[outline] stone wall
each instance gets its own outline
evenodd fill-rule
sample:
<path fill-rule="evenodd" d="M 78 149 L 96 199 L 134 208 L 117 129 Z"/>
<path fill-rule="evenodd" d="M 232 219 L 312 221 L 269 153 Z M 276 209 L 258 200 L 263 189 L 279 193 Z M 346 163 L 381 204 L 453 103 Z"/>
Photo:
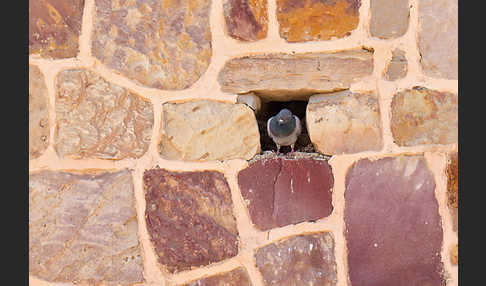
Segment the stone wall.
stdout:
<path fill-rule="evenodd" d="M 29 285 L 147 285 L 178 286 L 212 285 L 241 286 L 295 285 L 458 285 L 458 182 L 458 135 L 457 0 L 180 0 L 141 1 L 111 0 L 29 0 Z M 292 154 L 286 149 L 278 156 L 265 128 L 266 120 L 284 106 L 290 109 L 303 121 L 303 131 Z"/>

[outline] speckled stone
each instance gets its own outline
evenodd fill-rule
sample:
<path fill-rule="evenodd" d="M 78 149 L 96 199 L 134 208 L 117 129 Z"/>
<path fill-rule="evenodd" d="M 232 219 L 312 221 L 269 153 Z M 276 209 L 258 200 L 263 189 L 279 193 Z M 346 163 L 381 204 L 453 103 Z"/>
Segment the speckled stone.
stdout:
<path fill-rule="evenodd" d="M 455 152 L 450 154 L 449 153 L 447 166 L 446 170 L 447 180 L 447 190 L 448 200 L 447 204 L 451 213 L 453 221 L 453 230 L 457 232 L 458 228 L 458 154 L 459 153 Z"/>
<path fill-rule="evenodd" d="M 237 269 L 224 273 L 197 280 L 184 285 L 185 286 L 252 286 L 251 281 L 245 269 L 241 267 L 237 268 Z"/>
<path fill-rule="evenodd" d="M 423 144 L 448 144 L 457 143 L 458 139 L 458 100 L 457 95 L 447 92 L 442 92 L 421 87 L 414 87 L 397 93 L 393 98 L 391 105 L 391 129 L 395 143 L 400 146 L 413 146 Z"/>
<path fill-rule="evenodd" d="M 306 221 L 312 221 L 329 216 L 333 210 L 331 190 L 334 182 L 331 167 L 325 160 L 309 159 L 285 159 L 259 159 L 238 173 L 238 183 L 243 197 L 247 204 L 252 222 L 259 230 L 266 230 Z"/>
<path fill-rule="evenodd" d="M 289 42 L 299 42 L 323 40 L 329 40 L 335 38 L 342 38 L 350 35 L 353 30 L 356 29 L 359 21 L 359 8 L 361 4 L 361 0 L 277 0 L 277 18 L 279 25 L 279 30 L 280 36 Z"/>
<path fill-rule="evenodd" d="M 375 92 L 361 93 L 353 93 L 349 91 L 331 93 L 311 96 L 307 105 L 306 122 L 311 141 L 318 152 L 329 155 L 333 154 L 354 153 L 365 151 L 377 150 L 381 150 L 383 144 L 380 112 L 378 100 Z"/>
<path fill-rule="evenodd" d="M 51 282 L 97 285 L 130 285 L 143 282 L 143 269 L 140 245 L 138 239 L 138 226 L 132 177 L 128 169 L 112 173 L 97 171 L 81 174 L 53 171 L 44 171 L 29 175 L 29 274 L 44 280 Z"/>
<path fill-rule="evenodd" d="M 153 122 L 153 111 L 151 103 L 147 100 L 115 84 L 109 82 L 97 74 L 86 69 L 74 69 L 61 71 L 57 76 L 56 95 L 56 116 L 57 128 L 55 138 L 55 148 L 59 156 L 79 159 L 88 158 L 111 159 L 117 160 L 127 158 L 140 158 L 146 151 L 151 141 Z"/>
<path fill-rule="evenodd" d="M 454 79 L 458 80 L 458 0 L 420 0 L 418 4 L 418 46 L 421 57 L 421 65 L 425 75 L 436 78 Z"/>
<path fill-rule="evenodd" d="M 187 270 L 193 267 L 203 266 L 235 256 L 238 251 L 238 233 L 235 219 L 232 212 L 232 202 L 230 189 L 222 173 L 214 171 L 188 172 L 175 172 L 156 168 L 157 169 L 145 170 L 143 178 L 145 191 L 146 207 L 145 217 L 147 224 L 147 229 L 160 264 L 167 270 L 173 273 L 178 271 Z"/>
<path fill-rule="evenodd" d="M 409 7 L 409 0 L 371 0 L 370 3 L 371 16 L 370 23 L 370 33 L 373 37 L 377 37 L 383 39 L 393 39 L 404 35 L 408 28 L 410 14 Z"/>
<path fill-rule="evenodd" d="M 210 0 L 151 1 L 145 0 L 130 1 L 118 0 L 96 0 L 92 41 L 92 54 L 105 65 L 126 77 L 145 86 L 166 90 L 179 90 L 188 88 L 198 80 L 206 70 L 210 62 L 212 53 L 211 44 L 211 33 L 209 24 Z"/>
<path fill-rule="evenodd" d="M 393 81 L 402 78 L 406 76 L 408 69 L 408 64 L 407 60 L 405 56 L 405 52 L 399 49 L 396 49 L 392 51 L 392 56 L 391 60 L 387 63 L 384 73 L 384 76 L 385 80 L 389 81 Z"/>
<path fill-rule="evenodd" d="M 224 5 L 224 15 L 226 27 L 226 32 L 233 38 L 244 41 L 254 41 L 265 38 L 267 34 L 268 25 L 267 6 L 267 0 L 225 0 Z"/>
<path fill-rule="evenodd" d="M 260 144 L 258 127 L 253 110 L 243 104 L 234 104 L 208 100 L 195 100 L 182 103 L 164 103 L 163 108 L 162 136 L 159 145 L 161 156 L 167 159 L 174 160 L 197 161 L 240 159 L 248 160 L 260 152 Z"/>
<path fill-rule="evenodd" d="M 362 49 L 355 49 L 329 53 L 282 54 L 284 53 L 255 55 L 231 59 L 225 63 L 218 76 L 222 91 L 233 94 L 241 94 L 253 92 L 267 100 L 285 101 L 296 100 L 306 100 L 313 94 L 330 92 L 350 88 L 351 84 L 373 73 L 373 52 Z"/>
<path fill-rule="evenodd" d="M 441 251 L 443 234 L 437 201 L 434 194 L 435 184 L 434 177 L 422 156 L 400 156 L 381 159 L 374 161 L 367 159 L 358 160 L 348 171 L 345 182 L 345 207 L 344 212 L 345 232 L 348 254 L 349 279 L 352 285 L 368 286 L 387 285 L 405 286 L 414 285 L 430 285 L 445 286 L 441 258 Z"/>
<path fill-rule="evenodd" d="M 37 158 L 44 152 L 49 143 L 49 134 L 50 126 L 49 128 L 48 99 L 47 88 L 45 82 L 44 76 L 38 67 L 33 65 L 29 65 L 29 160 Z"/>
<path fill-rule="evenodd" d="M 334 254 L 334 240 L 332 234 L 328 232 L 317 233 L 297 236 L 284 239 L 278 242 L 267 245 L 257 250 L 256 255 L 256 264 L 262 274 L 265 286 L 293 286 L 326 285 L 331 286 L 337 284 L 337 275 L 336 264 Z"/>
<path fill-rule="evenodd" d="M 84 0 L 47 0 L 43 1 L 37 0 L 29 0 L 29 54 L 37 54 L 43 57 L 57 59 L 75 57 L 79 51 L 79 46 L 78 39 L 81 29 L 82 18 L 84 7 Z"/>

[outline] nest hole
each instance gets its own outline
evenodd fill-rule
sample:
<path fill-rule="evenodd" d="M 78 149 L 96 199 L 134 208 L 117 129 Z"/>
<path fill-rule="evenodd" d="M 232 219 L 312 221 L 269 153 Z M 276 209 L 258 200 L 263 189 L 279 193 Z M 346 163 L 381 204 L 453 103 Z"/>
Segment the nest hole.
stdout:
<path fill-rule="evenodd" d="M 317 153 L 311 141 L 306 126 L 306 112 L 308 101 L 304 100 L 298 101 L 266 101 L 262 98 L 261 109 L 256 115 L 260 135 L 261 153 L 262 154 L 268 151 L 276 152 L 277 148 L 271 137 L 269 135 L 267 131 L 267 122 L 270 117 L 274 116 L 282 109 L 287 108 L 300 119 L 302 127 L 302 131 L 296 142 L 294 149 L 295 152 L 312 153 Z M 281 153 L 288 153 L 292 150 L 290 146 L 283 146 L 279 149 Z"/>

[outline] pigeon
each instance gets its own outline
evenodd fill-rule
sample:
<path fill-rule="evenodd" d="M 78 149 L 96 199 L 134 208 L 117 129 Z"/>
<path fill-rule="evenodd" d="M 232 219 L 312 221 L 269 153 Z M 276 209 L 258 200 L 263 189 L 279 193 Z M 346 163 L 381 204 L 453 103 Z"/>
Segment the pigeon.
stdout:
<path fill-rule="evenodd" d="M 290 110 L 286 109 L 282 109 L 277 115 L 270 118 L 267 122 L 267 131 L 269 135 L 273 140 L 277 147 L 277 156 L 280 152 L 280 146 L 291 146 L 291 155 L 294 151 L 294 146 L 297 139 L 301 132 L 301 123 L 298 117 L 292 114 Z"/>

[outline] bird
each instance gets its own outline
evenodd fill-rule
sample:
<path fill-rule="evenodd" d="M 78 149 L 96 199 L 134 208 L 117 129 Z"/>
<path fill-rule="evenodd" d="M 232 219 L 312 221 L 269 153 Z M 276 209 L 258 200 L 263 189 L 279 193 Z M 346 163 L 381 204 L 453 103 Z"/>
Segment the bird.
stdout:
<path fill-rule="evenodd" d="M 267 124 L 267 131 L 269 135 L 277 146 L 277 156 L 280 152 L 280 146 L 291 146 L 291 150 L 290 154 L 294 153 L 294 147 L 298 137 L 301 133 L 301 123 L 299 119 L 296 115 L 293 115 L 291 111 L 285 108 L 276 115 L 268 119 Z"/>

